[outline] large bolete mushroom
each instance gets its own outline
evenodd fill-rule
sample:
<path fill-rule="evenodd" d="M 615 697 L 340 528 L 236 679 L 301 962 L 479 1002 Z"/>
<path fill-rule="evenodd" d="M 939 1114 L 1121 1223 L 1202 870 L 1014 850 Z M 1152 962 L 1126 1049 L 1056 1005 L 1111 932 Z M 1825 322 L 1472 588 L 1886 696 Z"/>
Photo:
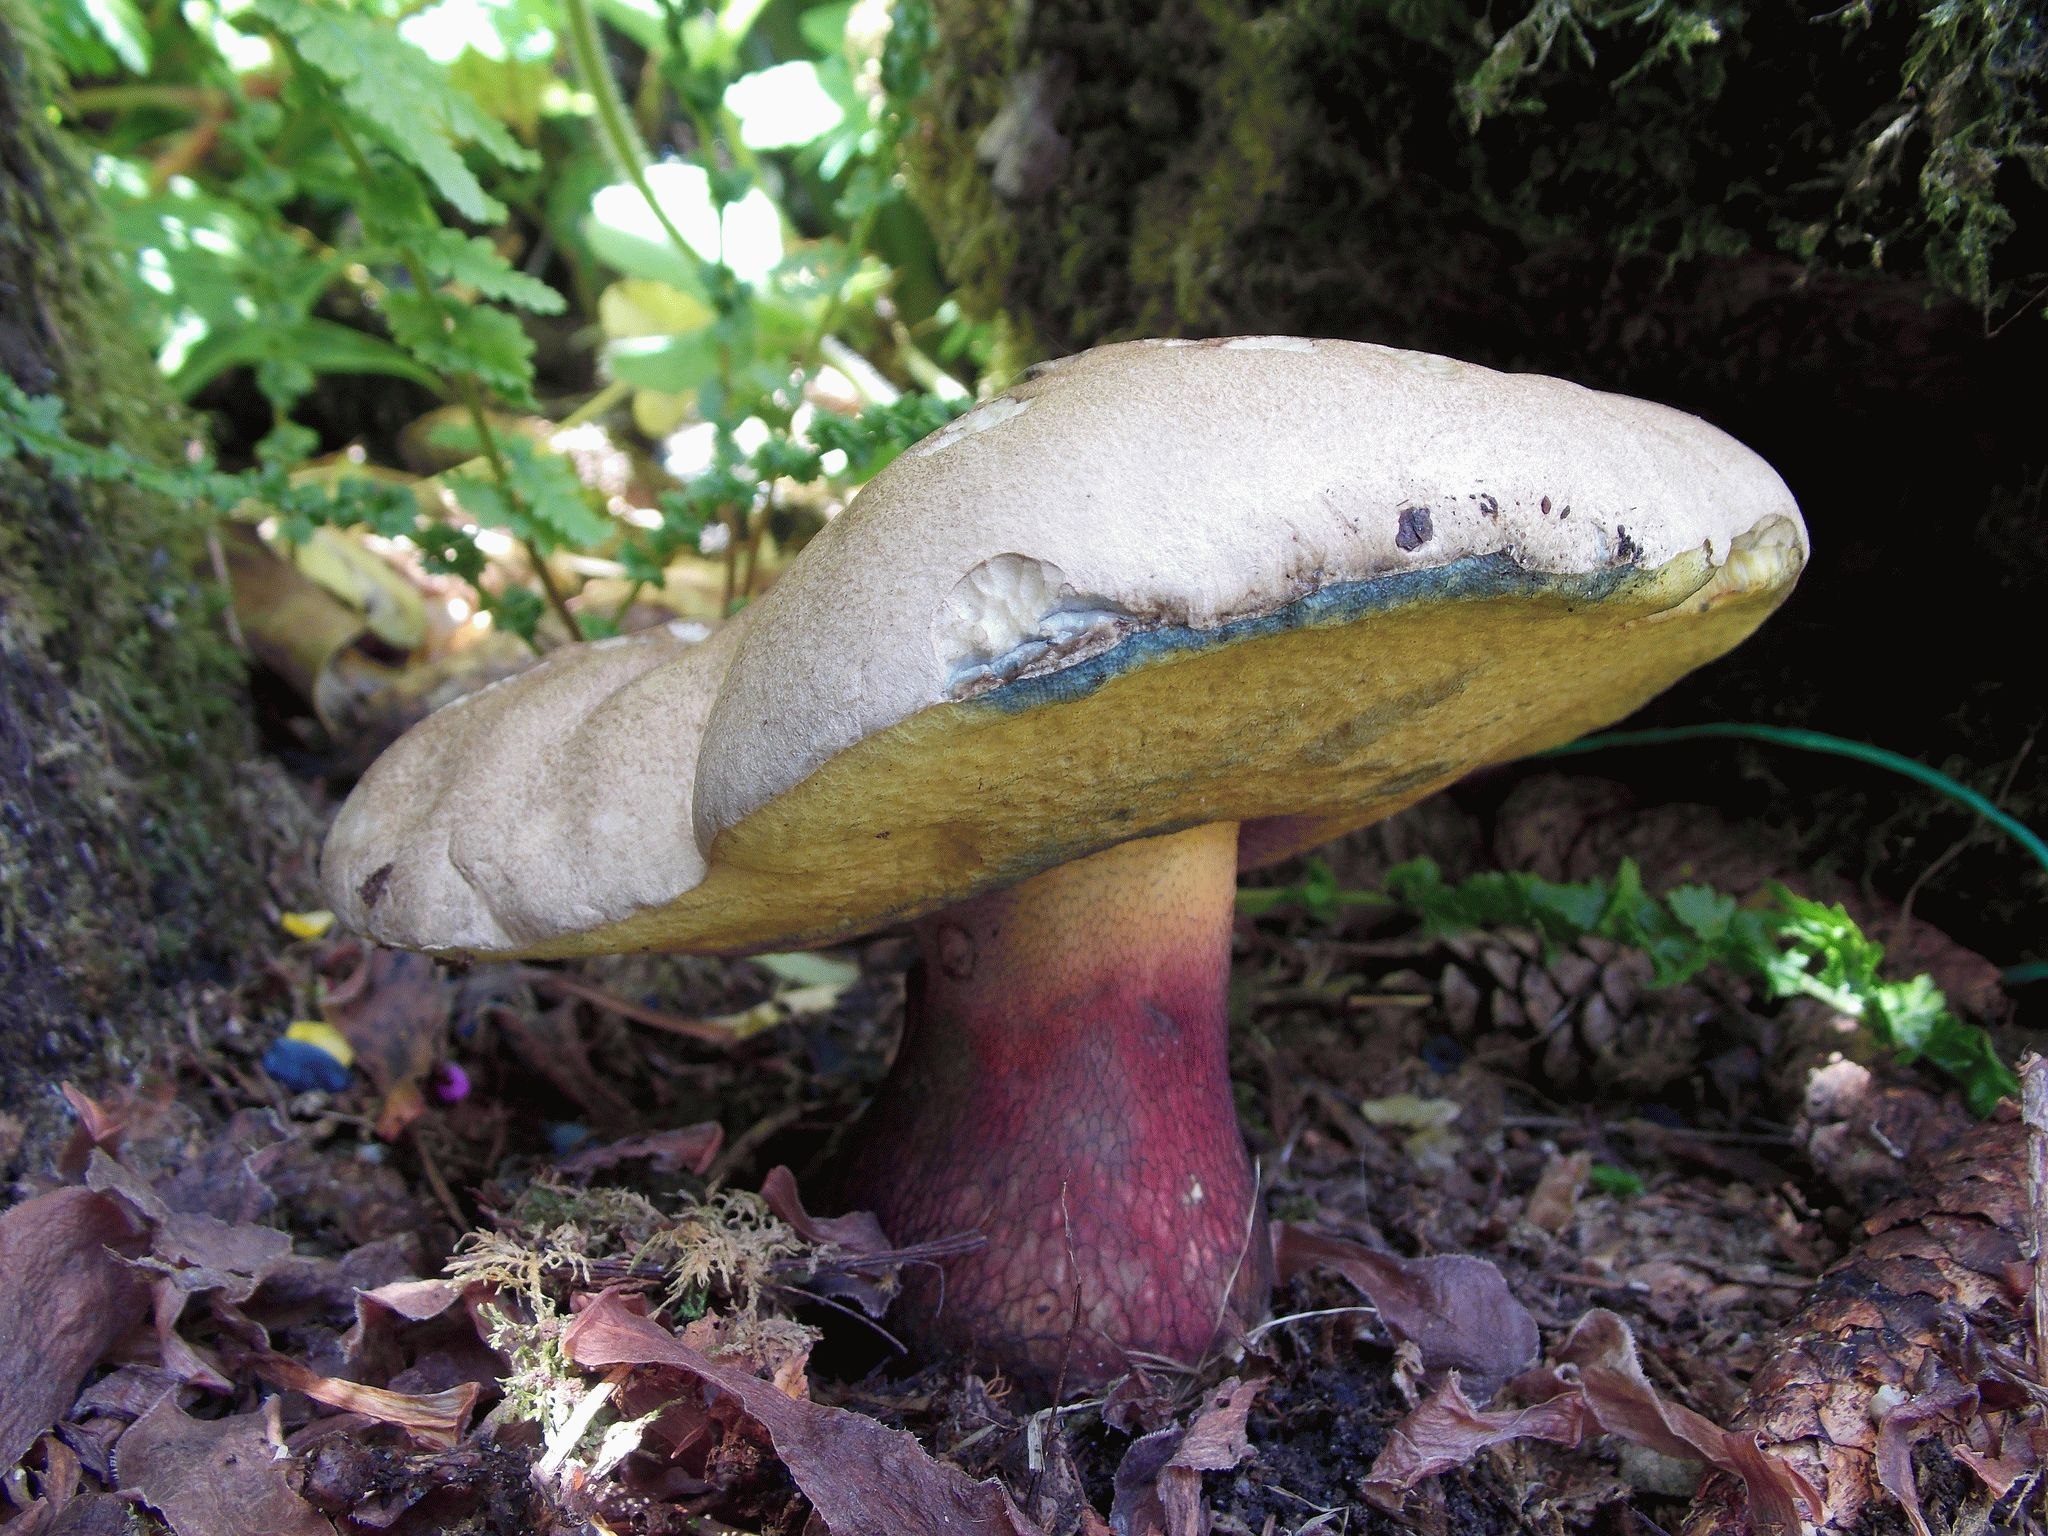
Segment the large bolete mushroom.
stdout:
<path fill-rule="evenodd" d="M 1114 345 L 1048 364 L 902 455 L 742 614 L 701 645 L 662 632 L 582 645 L 428 718 L 379 760 L 342 811 L 325 850 L 325 881 L 344 920 L 382 942 L 448 954 L 560 957 L 642 949 L 735 953 L 833 941 L 909 921 L 921 948 L 899 1058 L 862 1128 L 847 1200 L 872 1207 L 899 1242 L 979 1228 L 988 1244 L 910 1288 L 926 1348 L 956 1346 L 1024 1378 L 1101 1381 L 1136 1354 L 1199 1358 L 1227 1321 L 1262 1309 L 1269 1277 L 1264 1228 L 1226 1077 L 1225 1002 L 1236 873 L 1387 815 L 1480 766 L 1529 754 L 1615 719 L 1750 633 L 1792 587 L 1807 549 L 1795 502 L 1768 465 L 1714 428 L 1676 411 L 1571 385 L 1351 342 L 1249 338 Z"/>

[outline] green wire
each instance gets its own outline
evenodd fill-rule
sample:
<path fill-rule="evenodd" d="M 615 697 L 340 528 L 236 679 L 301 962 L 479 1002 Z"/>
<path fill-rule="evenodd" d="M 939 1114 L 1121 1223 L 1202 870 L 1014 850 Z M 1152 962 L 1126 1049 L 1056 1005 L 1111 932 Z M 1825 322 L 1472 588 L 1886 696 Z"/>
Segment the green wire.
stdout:
<path fill-rule="evenodd" d="M 1970 810 L 2009 835 L 2048 871 L 2048 842 L 2024 824 L 1961 782 L 1912 758 L 1861 741 L 1803 729 L 1734 722 L 1707 722 L 1684 727 L 1654 728 L 1597 734 L 1548 750 L 1543 756 L 1575 755 L 1615 747 L 1663 745 L 1708 738 L 1753 740 L 1851 759 L 1892 771 L 1929 787 Z M 2048 981 L 2048 961 L 2016 964 L 2001 971 L 2001 981 L 2008 986 Z"/>
<path fill-rule="evenodd" d="M 2047 871 L 2048 867 L 2048 841 L 1977 792 L 1949 776 L 1914 759 L 1867 743 L 1809 730 L 1748 723 L 1710 722 L 1687 726 L 1633 730 L 1591 735 L 1549 750 L 1544 756 L 1576 755 L 1612 747 L 1664 745 L 1708 738 L 1754 740 L 1856 760 L 1894 772 L 1923 784 L 1972 811 L 2014 839 Z"/>

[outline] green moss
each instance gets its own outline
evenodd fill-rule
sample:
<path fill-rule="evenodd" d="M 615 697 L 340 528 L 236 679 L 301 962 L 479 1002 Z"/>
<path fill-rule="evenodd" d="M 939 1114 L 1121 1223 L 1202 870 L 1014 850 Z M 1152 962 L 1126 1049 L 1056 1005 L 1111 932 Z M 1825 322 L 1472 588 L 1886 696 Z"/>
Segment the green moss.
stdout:
<path fill-rule="evenodd" d="M 1501 287 L 1505 272 L 1549 254 L 1578 263 L 1653 258 L 1667 273 L 1701 258 L 1789 257 L 1823 271 L 1916 277 L 2001 317 L 2048 281 L 2048 40 L 2021 0 L 1944 0 L 1921 11 L 1866 5 L 1820 17 L 1793 3 L 1538 0 L 1518 17 L 1466 0 L 1137 0 L 1108 15 L 1076 1 L 915 0 L 936 38 L 912 100 L 912 183 L 974 308 L 1010 316 L 1030 350 L 1060 350 L 1130 333 L 1250 328 L 1264 317 L 1343 334 L 1398 331 L 1431 302 L 1458 310 Z M 1042 193 L 1004 201 L 991 186 L 984 135 L 1032 72 L 1051 64 L 1072 83 L 1046 116 L 1069 158 Z"/>
<path fill-rule="evenodd" d="M 31 463 L 0 464 L 0 989 L 14 1027 L 0 1041 L 0 1102 L 35 1103 L 56 1073 L 90 1071 L 93 1056 L 128 1053 L 180 984 L 234 944 L 260 909 L 236 774 L 249 748 L 240 666 L 222 636 L 200 514 L 124 486 L 70 487 L 39 475 Z M 53 127 L 46 103 L 52 74 L 32 3 L 0 0 L 0 293 L 0 368 L 31 394 L 60 394 L 75 434 L 166 461 L 181 451 L 185 433 L 133 324 L 84 167 Z"/>

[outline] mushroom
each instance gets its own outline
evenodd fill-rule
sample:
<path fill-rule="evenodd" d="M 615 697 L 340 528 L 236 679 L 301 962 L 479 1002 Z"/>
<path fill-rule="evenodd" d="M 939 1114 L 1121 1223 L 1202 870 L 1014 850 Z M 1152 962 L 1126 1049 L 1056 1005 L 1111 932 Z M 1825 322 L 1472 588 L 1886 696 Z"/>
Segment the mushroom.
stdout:
<path fill-rule="evenodd" d="M 665 631 L 585 644 L 432 715 L 373 766 L 337 818 L 323 858 L 332 905 L 376 941 L 452 955 L 574 956 L 647 949 L 726 953 L 826 944 L 906 921 L 918 938 L 903 1045 L 857 1136 L 845 1199 L 872 1208 L 901 1243 L 978 1229 L 986 1246 L 907 1283 L 925 1349 L 956 1349 L 1027 1382 L 1099 1383 L 1142 1355 L 1192 1361 L 1266 1302 L 1269 1263 L 1255 1179 L 1235 1118 L 1226 1065 L 1226 995 L 1236 874 L 1385 816 L 1482 766 L 1530 754 L 1615 719 L 1748 635 L 1791 589 L 1808 547 L 1793 497 L 1761 459 L 1695 417 L 1564 383 L 1349 341 L 1249 337 L 1115 344 L 1031 369 L 1017 384 L 906 451 L 750 606 L 702 644 Z"/>

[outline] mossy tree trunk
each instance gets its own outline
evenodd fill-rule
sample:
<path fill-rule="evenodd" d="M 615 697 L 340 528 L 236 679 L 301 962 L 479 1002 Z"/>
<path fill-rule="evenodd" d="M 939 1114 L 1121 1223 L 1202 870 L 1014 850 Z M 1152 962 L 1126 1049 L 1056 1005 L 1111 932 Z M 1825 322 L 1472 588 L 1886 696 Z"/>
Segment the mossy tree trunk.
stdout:
<path fill-rule="evenodd" d="M 35 1129 L 50 1124 L 57 1080 L 125 1070 L 147 1056 L 163 1022 L 182 1013 L 193 980 L 220 965 L 260 906 L 238 778 L 249 744 L 239 659 L 223 637 L 219 603 L 206 570 L 205 525 L 190 511 L 126 488 L 56 484 L 33 461 L 0 463 L 0 1111 Z M 183 451 L 179 419 L 135 330 L 81 156 L 63 141 L 48 113 L 52 79 L 32 0 L 0 0 L 0 368 L 30 396 L 61 396 L 75 436 L 165 458 Z"/>

